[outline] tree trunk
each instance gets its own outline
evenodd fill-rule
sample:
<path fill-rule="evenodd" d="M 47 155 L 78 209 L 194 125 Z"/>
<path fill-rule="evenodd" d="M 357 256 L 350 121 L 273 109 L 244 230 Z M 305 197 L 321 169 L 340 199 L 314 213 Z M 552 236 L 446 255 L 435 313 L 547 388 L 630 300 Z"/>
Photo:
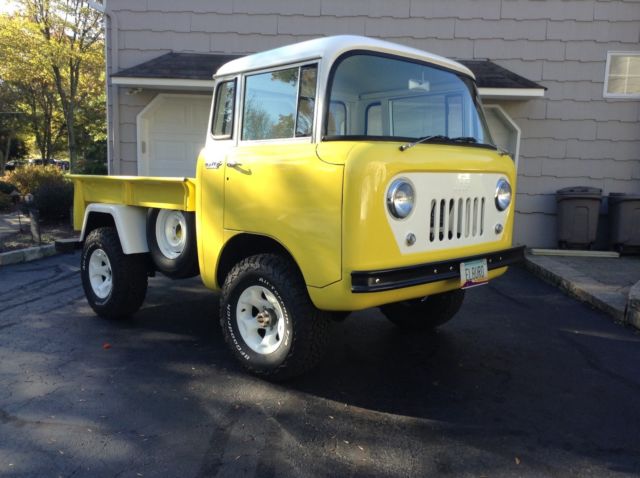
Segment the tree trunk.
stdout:
<path fill-rule="evenodd" d="M 12 141 L 10 132 L 8 132 L 7 136 L 6 147 L 5 152 L 6 150 L 5 159 L 7 162 L 10 158 L 11 149 L 11 141 Z M 4 166 L 3 164 L 3 168 L 4 170 Z"/>

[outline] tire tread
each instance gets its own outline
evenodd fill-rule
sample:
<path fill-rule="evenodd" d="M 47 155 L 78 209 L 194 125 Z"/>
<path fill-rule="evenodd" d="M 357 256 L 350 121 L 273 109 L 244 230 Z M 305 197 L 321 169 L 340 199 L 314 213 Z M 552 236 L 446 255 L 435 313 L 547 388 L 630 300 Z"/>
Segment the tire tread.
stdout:
<path fill-rule="evenodd" d="M 129 317 L 138 310 L 144 301 L 148 285 L 147 264 L 145 254 L 138 254 L 124 255 L 117 231 L 111 227 L 101 227 L 93 230 L 87 237 L 82 255 L 82 283 L 89 303 L 96 314 L 104 318 L 113 319 L 119 319 Z M 114 277 L 114 286 L 111 297 L 105 304 L 97 304 L 93 299 L 93 294 L 89 279 L 85 273 L 88 250 L 94 244 L 99 245 L 108 255 Z"/>
<path fill-rule="evenodd" d="M 247 258 L 239 262 L 228 275 L 224 283 L 220 305 L 220 322 L 225 339 L 231 350 L 236 353 L 227 329 L 225 309 L 234 284 L 246 273 L 253 273 L 260 270 L 287 295 L 288 300 L 287 307 L 295 324 L 290 350 L 283 362 L 274 368 L 257 367 L 245 360 L 240 360 L 244 367 L 252 373 L 267 379 L 276 381 L 289 379 L 304 373 L 316 365 L 324 354 L 330 333 L 330 319 L 328 314 L 315 308 L 310 299 L 300 272 L 290 260 L 275 254 L 259 254 Z"/>

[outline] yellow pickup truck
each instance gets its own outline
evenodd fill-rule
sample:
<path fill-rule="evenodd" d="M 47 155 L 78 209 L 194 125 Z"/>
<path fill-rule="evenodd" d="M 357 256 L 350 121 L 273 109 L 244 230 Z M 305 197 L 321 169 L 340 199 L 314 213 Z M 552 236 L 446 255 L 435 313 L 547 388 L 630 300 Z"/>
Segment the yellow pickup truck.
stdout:
<path fill-rule="evenodd" d="M 346 317 L 350 311 L 379 306 L 386 317 L 401 327 L 418 330 L 436 327 L 451 319 L 462 305 L 465 288 L 483 284 L 507 271 L 507 265 L 522 259 L 522 247 L 512 247 L 515 174 L 512 158 L 494 145 L 485 121 L 472 72 L 455 61 L 393 43 L 356 36 L 335 36 L 300 43 L 230 61 L 217 71 L 205 147 L 197 158 L 196 178 L 103 177 L 75 176 L 74 220 L 82 242 L 81 276 L 88 303 L 100 317 L 117 318 L 134 314 L 144 301 L 148 278 L 157 271 L 176 279 L 200 275 L 206 288 L 221 291 L 219 319 L 229 349 L 250 372 L 272 379 L 284 379 L 303 373 L 318 362 L 329 336 L 329 322 Z"/>

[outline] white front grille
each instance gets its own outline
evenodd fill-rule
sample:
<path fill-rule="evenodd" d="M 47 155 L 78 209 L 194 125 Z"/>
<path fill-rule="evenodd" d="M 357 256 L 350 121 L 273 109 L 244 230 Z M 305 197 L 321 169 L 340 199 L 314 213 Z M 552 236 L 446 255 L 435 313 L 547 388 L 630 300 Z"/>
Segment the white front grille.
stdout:
<path fill-rule="evenodd" d="M 485 197 L 465 197 L 432 199 L 431 203 L 429 223 L 429 243 L 449 241 L 453 242 L 471 237 L 479 237 L 484 235 L 485 229 L 485 207 L 486 201 Z"/>
<path fill-rule="evenodd" d="M 415 204 L 413 212 L 404 220 L 395 219 L 387 210 L 387 219 L 402 253 L 413 253 L 461 247 L 500 240 L 502 236 L 508 211 L 497 211 L 494 202 L 494 196 L 498 179 L 505 175 L 489 173 L 422 173 L 402 174 L 390 179 L 389 183 L 398 178 L 407 178 L 415 187 Z M 406 240 L 409 235 L 415 235 L 415 242 Z M 498 223 L 504 227 L 496 229 Z"/>

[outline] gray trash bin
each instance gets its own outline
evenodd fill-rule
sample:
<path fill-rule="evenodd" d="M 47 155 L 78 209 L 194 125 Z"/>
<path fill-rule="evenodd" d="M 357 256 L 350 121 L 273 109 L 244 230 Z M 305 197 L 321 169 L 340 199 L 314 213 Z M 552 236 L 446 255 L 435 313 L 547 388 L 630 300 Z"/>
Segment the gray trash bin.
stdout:
<path fill-rule="evenodd" d="M 596 240 L 599 212 L 602 195 L 602 189 L 589 187 L 568 187 L 557 191 L 556 196 L 558 217 L 557 218 L 559 248 L 590 249 Z"/>
<path fill-rule="evenodd" d="M 615 193 L 610 193 L 608 198 L 609 208 L 610 242 L 611 246 L 616 250 L 620 252 L 640 252 L 640 195 L 635 194 Z"/>

